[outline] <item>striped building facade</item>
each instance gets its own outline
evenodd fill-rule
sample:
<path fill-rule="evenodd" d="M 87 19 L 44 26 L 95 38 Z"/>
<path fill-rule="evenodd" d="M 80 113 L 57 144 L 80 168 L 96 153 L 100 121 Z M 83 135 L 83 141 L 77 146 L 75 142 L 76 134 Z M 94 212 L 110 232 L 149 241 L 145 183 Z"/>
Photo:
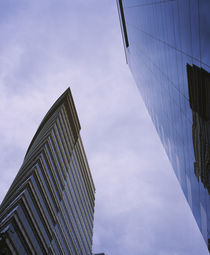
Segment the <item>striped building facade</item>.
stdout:
<path fill-rule="evenodd" d="M 80 125 L 70 90 L 68 88 L 55 103 L 48 112 L 41 123 L 28 149 L 21 167 L 2 203 L 0 209 L 0 254 L 40 254 L 77 254 L 92 255 L 92 250 L 93 222 L 95 193 L 95 189 L 82 143 L 80 135 Z"/>

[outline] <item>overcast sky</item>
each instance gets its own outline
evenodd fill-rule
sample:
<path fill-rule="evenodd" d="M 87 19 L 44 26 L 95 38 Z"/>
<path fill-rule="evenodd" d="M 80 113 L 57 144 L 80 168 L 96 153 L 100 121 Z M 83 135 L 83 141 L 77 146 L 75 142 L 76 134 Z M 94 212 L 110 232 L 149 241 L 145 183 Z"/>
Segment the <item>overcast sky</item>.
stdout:
<path fill-rule="evenodd" d="M 104 252 L 109 255 L 208 255 L 205 244 L 169 163 L 131 75 L 125 60 L 116 5 L 115 1 L 107 0 L 0 0 L 0 142 L 0 201 L 2 200 L 20 167 L 29 144 L 40 122 L 50 107 L 69 85 L 71 88 L 82 128 L 81 134 L 96 188 L 96 197 L 93 252 Z"/>

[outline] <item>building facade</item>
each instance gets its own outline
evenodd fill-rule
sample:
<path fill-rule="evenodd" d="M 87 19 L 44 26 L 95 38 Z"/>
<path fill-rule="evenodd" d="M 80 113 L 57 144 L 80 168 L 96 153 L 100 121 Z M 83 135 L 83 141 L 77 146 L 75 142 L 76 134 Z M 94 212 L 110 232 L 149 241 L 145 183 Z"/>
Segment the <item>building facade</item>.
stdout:
<path fill-rule="evenodd" d="M 206 0 L 117 0 L 126 59 L 142 97 L 168 156 L 186 198 L 205 241 L 210 250 L 210 201 L 209 197 L 210 191 L 210 73 L 210 45 L 209 41 L 210 21 L 210 1 Z"/>
<path fill-rule="evenodd" d="M 2 203 L 0 209 L 0 254 L 18 254 L 22 255 L 37 254 L 71 254 L 92 255 L 93 220 L 95 193 L 95 189 L 82 143 L 80 135 L 80 125 L 70 89 L 67 89 L 53 105 L 44 118 L 30 144 L 21 167 Z"/>

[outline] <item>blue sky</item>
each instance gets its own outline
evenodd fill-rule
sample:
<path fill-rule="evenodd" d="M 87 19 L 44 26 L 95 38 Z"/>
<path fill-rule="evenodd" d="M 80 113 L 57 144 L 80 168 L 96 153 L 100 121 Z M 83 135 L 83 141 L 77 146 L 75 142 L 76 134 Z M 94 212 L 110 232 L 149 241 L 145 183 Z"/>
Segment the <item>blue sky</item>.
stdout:
<path fill-rule="evenodd" d="M 96 198 L 93 252 L 104 252 L 108 255 L 154 255 L 208 255 L 205 244 L 169 163 L 128 68 L 126 64 L 115 1 L 107 0 L 42 0 L 26 1 L 1 0 L 0 5 L 0 29 L 1 33 L 0 48 L 0 113 L 1 117 L 0 128 L 0 167 L 1 171 L 0 186 L 0 199 L 1 201 L 20 167 L 29 144 L 38 126 L 48 109 L 67 87 L 71 87 L 82 128 L 81 134 L 96 188 Z"/>

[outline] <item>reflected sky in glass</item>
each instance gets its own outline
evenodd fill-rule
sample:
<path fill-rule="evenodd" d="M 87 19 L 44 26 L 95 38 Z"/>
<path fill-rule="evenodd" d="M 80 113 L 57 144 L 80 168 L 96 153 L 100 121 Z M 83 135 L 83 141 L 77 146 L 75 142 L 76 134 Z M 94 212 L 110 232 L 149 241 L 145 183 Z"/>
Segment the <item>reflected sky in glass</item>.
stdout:
<path fill-rule="evenodd" d="M 210 6 L 210 2 L 206 0 L 193 0 L 149 1 L 142 0 L 136 1 L 125 0 L 117 2 L 119 3 L 123 37 L 129 42 L 124 44 L 128 63 L 137 85 L 163 145 L 179 182 L 205 241 L 207 245 L 210 238 L 210 202 L 209 204 L 210 164 L 210 117 L 209 113 L 210 109 L 210 55 L 210 46 L 209 42 L 210 20 L 209 16 Z M 125 19 L 126 26 L 123 26 L 123 19 Z M 122 6 L 123 5 L 124 13 L 122 13 Z"/>

